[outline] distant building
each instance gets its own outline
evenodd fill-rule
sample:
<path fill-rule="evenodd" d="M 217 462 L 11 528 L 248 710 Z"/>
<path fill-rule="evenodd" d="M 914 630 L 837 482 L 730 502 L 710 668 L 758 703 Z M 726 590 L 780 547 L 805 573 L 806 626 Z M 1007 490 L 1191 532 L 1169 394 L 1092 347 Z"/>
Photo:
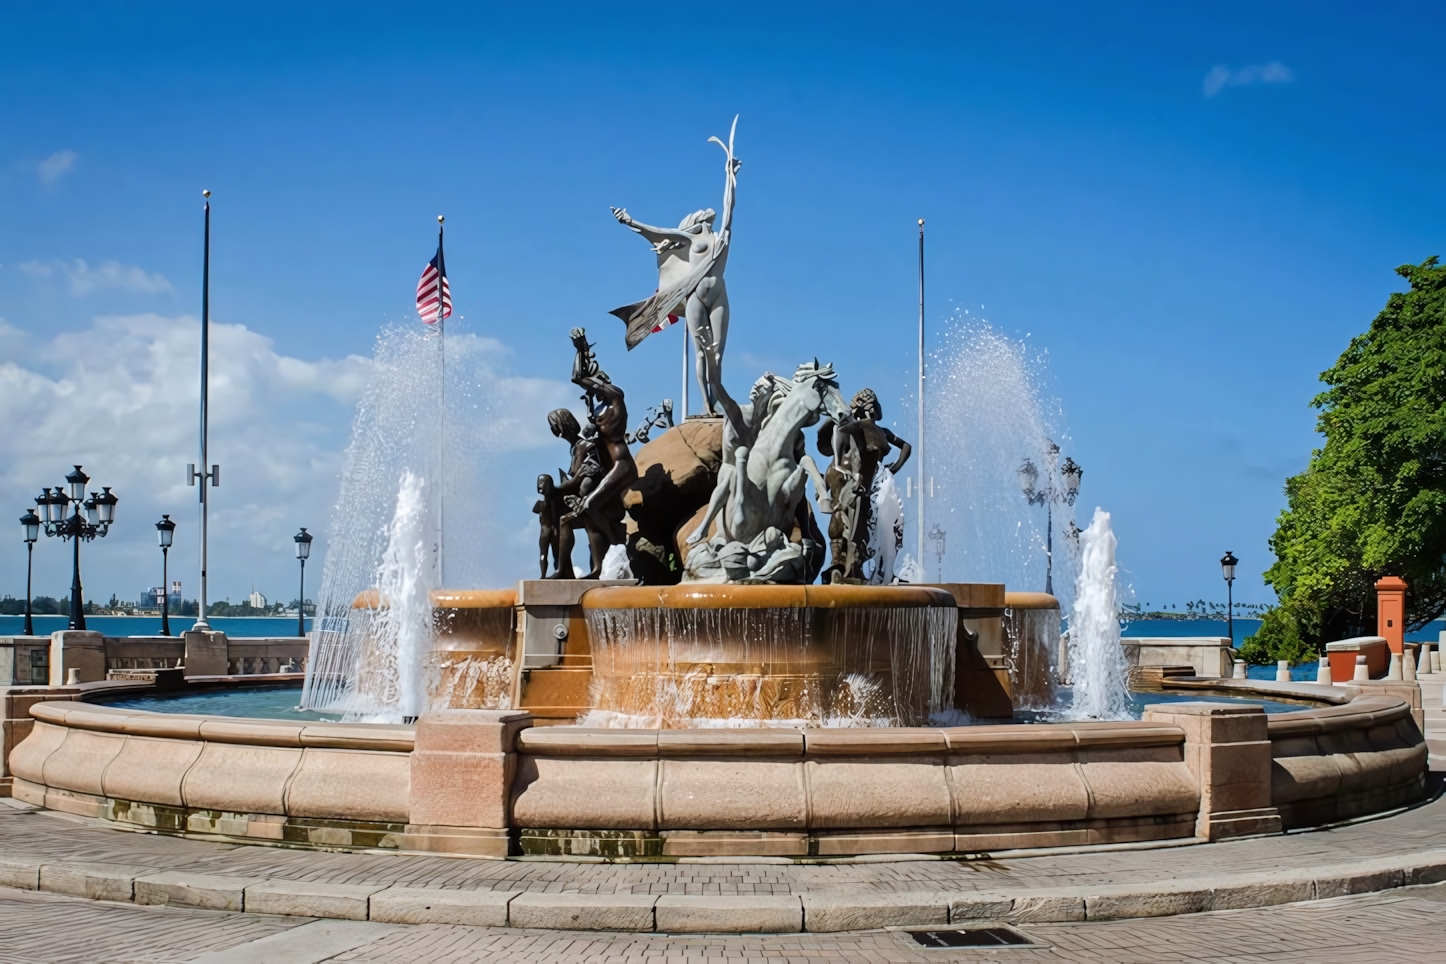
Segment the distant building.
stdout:
<path fill-rule="evenodd" d="M 248 597 L 248 603 L 254 609 L 264 609 L 267 605 L 267 601 L 264 595 L 257 591 L 253 590 Z"/>
<path fill-rule="evenodd" d="M 140 593 L 139 608 L 144 609 L 160 609 L 165 592 L 164 586 L 146 588 Z M 169 607 L 172 611 L 177 611 L 181 603 L 181 583 L 178 579 L 171 583 Z"/>

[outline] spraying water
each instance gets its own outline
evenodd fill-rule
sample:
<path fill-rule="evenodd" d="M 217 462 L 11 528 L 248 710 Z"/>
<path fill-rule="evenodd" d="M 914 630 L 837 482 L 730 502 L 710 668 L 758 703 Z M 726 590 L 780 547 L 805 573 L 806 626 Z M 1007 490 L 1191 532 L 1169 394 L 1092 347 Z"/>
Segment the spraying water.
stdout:
<path fill-rule="evenodd" d="M 1003 582 L 1013 591 L 1039 591 L 1045 587 L 1045 508 L 1030 505 L 1021 493 L 1018 470 L 1027 458 L 1047 476 L 1051 475 L 1050 440 L 1065 441 L 1059 403 L 1046 392 L 1048 358 L 984 322 L 961 313 L 953 318 L 930 362 L 927 422 L 928 471 L 934 488 L 928 495 L 926 524 L 947 532 L 947 552 L 938 563 L 939 577 L 946 582 Z M 1073 540 L 1069 538 L 1072 511 L 1061 501 L 1054 507 L 1054 584 L 1064 610 L 1069 608 L 1070 585 L 1075 568 Z M 1057 492 L 1063 489 L 1058 478 L 1040 478 L 1041 491 L 1052 482 Z M 936 560 L 930 559 L 929 574 L 934 577 Z"/>
<path fill-rule="evenodd" d="M 1079 720 L 1117 720 L 1130 718 L 1128 681 L 1129 669 L 1120 636 L 1120 605 L 1115 554 L 1117 542 L 1111 528 L 1109 513 L 1097 507 L 1091 525 L 1080 533 L 1080 571 L 1076 582 L 1074 607 L 1070 618 L 1069 661 L 1073 684 L 1072 704 L 1066 713 L 1067 718 Z"/>
<path fill-rule="evenodd" d="M 400 723 L 420 715 L 426 707 L 427 680 L 423 679 L 434 635 L 430 590 L 434 587 L 430 524 L 431 519 L 424 480 L 407 470 L 401 477 L 393 520 L 387 530 L 388 541 L 376 574 L 375 606 L 365 610 L 367 629 L 356 684 L 345 704 L 345 718 L 350 721 Z"/>
<path fill-rule="evenodd" d="M 358 402 L 338 498 L 333 511 L 302 705 L 312 709 L 348 708 L 373 651 L 366 647 L 371 617 L 351 607 L 358 594 L 376 588 L 385 553 L 397 559 L 392 550 L 398 514 L 406 500 L 408 512 L 419 512 L 424 552 L 410 561 L 430 571 L 412 576 L 439 586 L 439 553 L 444 535 L 439 531 L 436 499 L 445 494 L 447 531 L 446 574 L 451 585 L 471 586 L 504 583 L 516 577 L 508 553 L 495 551 L 512 535 L 495 511 L 496 455 L 528 433 L 499 401 L 508 393 L 533 396 L 537 385 L 508 383 L 490 367 L 501 346 L 469 334 L 448 333 L 445 393 L 440 390 L 443 371 L 440 340 L 414 326 L 385 327 L 377 336 L 368 384 Z M 406 472 L 416 478 L 423 504 L 417 508 L 397 488 Z M 441 406 L 445 396 L 446 454 L 441 453 Z M 541 408 L 553 399 L 545 397 L 536 400 Z"/>

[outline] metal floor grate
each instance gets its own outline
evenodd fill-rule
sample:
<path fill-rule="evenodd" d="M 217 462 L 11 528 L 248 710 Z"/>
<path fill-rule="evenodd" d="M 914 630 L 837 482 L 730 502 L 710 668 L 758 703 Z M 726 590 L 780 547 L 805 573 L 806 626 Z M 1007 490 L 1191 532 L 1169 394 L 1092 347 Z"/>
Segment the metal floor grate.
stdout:
<path fill-rule="evenodd" d="M 910 937 L 920 947 L 941 949 L 948 948 L 1017 946 L 1039 946 L 1027 936 L 1013 928 L 995 925 L 986 927 L 908 931 Z"/>

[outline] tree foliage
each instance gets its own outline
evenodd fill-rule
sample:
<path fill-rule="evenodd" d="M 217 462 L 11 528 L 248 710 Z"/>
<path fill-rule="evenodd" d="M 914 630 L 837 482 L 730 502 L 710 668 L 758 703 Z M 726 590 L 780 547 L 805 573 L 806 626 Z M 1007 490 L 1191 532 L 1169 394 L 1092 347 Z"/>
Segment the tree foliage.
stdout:
<path fill-rule="evenodd" d="M 1269 544 L 1277 560 L 1264 575 L 1278 595 L 1281 607 L 1259 644 L 1288 645 L 1293 635 L 1311 646 L 1369 631 L 1375 612 L 1374 582 L 1387 573 L 1407 580 L 1407 623 L 1416 628 L 1446 612 L 1446 271 L 1435 258 L 1396 269 L 1410 283 L 1409 291 L 1393 293 L 1366 333 L 1355 337 L 1333 367 L 1320 375 L 1327 388 L 1313 399 L 1325 445 L 1314 451 L 1306 471 L 1286 481 L 1287 505 Z"/>

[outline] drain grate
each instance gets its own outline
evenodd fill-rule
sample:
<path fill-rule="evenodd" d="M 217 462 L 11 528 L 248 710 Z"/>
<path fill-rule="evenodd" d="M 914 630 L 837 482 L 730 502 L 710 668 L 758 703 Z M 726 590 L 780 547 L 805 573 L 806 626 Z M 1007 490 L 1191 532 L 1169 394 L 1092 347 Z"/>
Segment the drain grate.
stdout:
<path fill-rule="evenodd" d="M 1029 937 L 1011 928 L 1002 926 L 991 926 L 978 928 L 908 931 L 909 935 L 920 947 L 935 948 L 995 947 L 1002 946 L 1037 946 Z"/>

